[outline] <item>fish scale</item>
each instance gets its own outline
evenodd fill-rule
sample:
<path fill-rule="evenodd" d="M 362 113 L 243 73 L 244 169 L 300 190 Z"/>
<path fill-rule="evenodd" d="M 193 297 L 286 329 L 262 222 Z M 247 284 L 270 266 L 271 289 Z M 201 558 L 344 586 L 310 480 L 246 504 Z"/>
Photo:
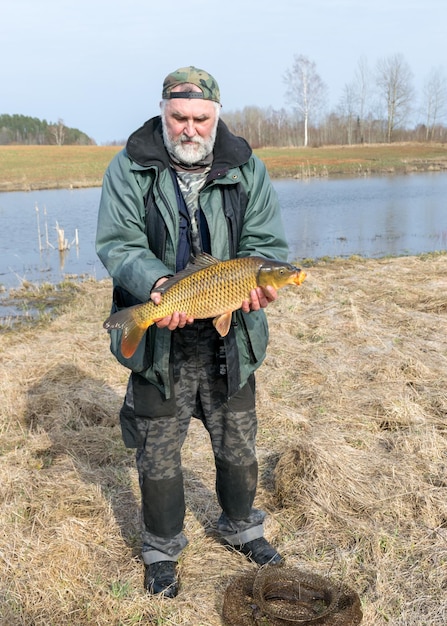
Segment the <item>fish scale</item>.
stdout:
<path fill-rule="evenodd" d="M 155 290 L 162 294 L 161 303 L 157 305 L 151 301 L 133 306 L 113 314 L 103 323 L 107 330 L 123 329 L 121 345 L 122 355 L 128 358 L 133 355 L 147 328 L 156 321 L 172 314 L 177 311 L 186 313 L 188 317 L 199 319 L 214 318 L 214 325 L 221 336 L 225 336 L 229 330 L 232 312 L 240 308 L 244 300 L 250 300 L 250 291 L 258 286 L 265 287 L 269 285 L 277 289 L 289 284 L 301 284 L 305 278 L 305 272 L 287 263 L 254 256 L 220 261 L 207 254 L 201 254 L 184 270 L 166 281 Z"/>
<path fill-rule="evenodd" d="M 174 310 L 191 311 L 194 317 L 213 317 L 225 310 L 239 308 L 243 300 L 248 298 L 251 290 L 257 287 L 256 277 L 263 260 L 255 257 L 241 259 L 237 266 L 233 262 L 225 261 L 190 275 L 182 280 L 175 292 L 170 288 L 163 297 L 168 307 L 174 304 Z M 180 302 L 186 309 L 177 309 Z"/>

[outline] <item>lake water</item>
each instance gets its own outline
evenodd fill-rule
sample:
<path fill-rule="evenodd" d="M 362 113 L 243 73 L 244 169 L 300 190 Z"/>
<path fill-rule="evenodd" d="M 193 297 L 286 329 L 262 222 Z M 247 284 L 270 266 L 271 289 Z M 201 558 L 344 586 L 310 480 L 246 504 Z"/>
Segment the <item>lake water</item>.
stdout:
<path fill-rule="evenodd" d="M 291 253 L 299 258 L 320 258 L 326 256 L 348 256 L 355 254 L 367 257 L 402 256 L 447 249 L 447 173 L 432 173 L 399 176 L 309 181 L 281 181 L 276 185 L 281 201 Z"/>
<path fill-rule="evenodd" d="M 359 255 L 373 257 L 409 255 L 447 249 L 447 173 L 433 173 L 402 176 L 298 181 L 294 180 L 273 181 L 280 199 L 290 250 L 290 260 L 296 261 L 307 258 Z M 93 250 L 100 188 L 85 189 L 0 193 L 0 284 L 7 288 L 20 286 L 23 281 L 58 283 L 66 277 L 88 275 L 99 279 L 108 275 Z M 57 224 L 70 245 L 69 249 L 61 253 L 57 249 Z"/>

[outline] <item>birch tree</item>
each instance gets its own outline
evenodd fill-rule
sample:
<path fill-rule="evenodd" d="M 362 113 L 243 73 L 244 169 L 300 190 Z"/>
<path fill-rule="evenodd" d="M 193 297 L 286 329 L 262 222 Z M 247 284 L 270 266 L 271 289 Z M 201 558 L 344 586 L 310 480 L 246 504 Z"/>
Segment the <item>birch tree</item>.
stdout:
<path fill-rule="evenodd" d="M 293 107 L 303 119 L 304 129 L 304 138 L 303 143 L 306 148 L 308 145 L 308 137 L 309 121 L 310 117 L 316 114 L 323 104 L 327 89 L 324 83 L 316 70 L 316 64 L 303 55 L 295 55 L 292 67 L 285 72 L 284 79 L 287 86 L 286 97 L 291 103 Z"/>
<path fill-rule="evenodd" d="M 58 120 L 57 124 L 52 125 L 49 129 L 55 140 L 57 146 L 58 145 L 62 145 L 64 144 L 65 136 L 65 127 L 64 122 L 62 119 L 58 119 Z"/>
<path fill-rule="evenodd" d="M 412 73 L 409 66 L 406 62 L 402 54 L 396 54 L 378 61 L 376 75 L 376 81 L 379 91 L 379 96 L 385 104 L 386 110 L 387 129 L 386 133 L 388 144 L 392 141 L 393 133 L 395 129 L 403 125 L 406 121 L 409 115 L 414 91 L 412 84 Z"/>

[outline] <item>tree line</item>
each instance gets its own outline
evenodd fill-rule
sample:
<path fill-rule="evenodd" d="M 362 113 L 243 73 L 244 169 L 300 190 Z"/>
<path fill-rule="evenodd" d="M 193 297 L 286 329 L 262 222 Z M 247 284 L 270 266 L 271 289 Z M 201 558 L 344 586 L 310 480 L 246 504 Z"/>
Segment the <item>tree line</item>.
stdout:
<path fill-rule="evenodd" d="M 425 78 L 422 93 L 417 94 L 414 88 L 412 71 L 402 54 L 395 54 L 377 61 L 375 68 L 370 68 L 365 58 L 360 59 L 352 81 L 345 85 L 339 102 L 333 111 L 327 111 L 327 87 L 319 74 L 315 63 L 304 55 L 296 55 L 290 68 L 286 70 L 283 79 L 286 86 L 286 98 L 292 110 L 254 107 L 246 107 L 241 111 L 225 113 L 222 117 L 234 132 L 245 137 L 254 148 L 269 146 L 313 146 L 337 144 L 390 143 L 398 141 L 443 142 L 447 140 L 447 78 L 442 67 L 432 68 Z"/>
<path fill-rule="evenodd" d="M 389 143 L 401 141 L 432 142 L 445 142 L 447 138 L 447 78 L 443 67 L 432 68 L 426 76 L 421 93 L 417 94 L 413 82 L 413 72 L 402 54 L 395 54 L 378 60 L 372 69 L 364 56 L 359 61 L 352 80 L 344 86 L 341 98 L 333 110 L 327 108 L 327 87 L 317 70 L 315 62 L 303 55 L 295 55 L 291 67 L 287 69 L 283 77 L 286 101 L 291 107 L 278 109 L 248 106 L 239 111 L 222 113 L 222 117 L 234 134 L 245 137 L 253 148 L 359 144 L 368 143 Z M 35 118 L 19 115 L 0 115 L 0 145 L 13 143 L 30 144 L 71 144 L 90 145 L 96 142 L 80 130 L 66 127 L 61 119 L 56 123 L 48 123 Z"/>
<path fill-rule="evenodd" d="M 88 145 L 93 145 L 95 142 L 84 133 L 78 129 L 66 127 L 62 119 L 58 119 L 57 123 L 53 123 L 33 117 L 15 114 L 11 115 L 5 114 L 0 114 L 0 145 L 18 144 L 33 145 L 61 145 L 65 144 Z"/>

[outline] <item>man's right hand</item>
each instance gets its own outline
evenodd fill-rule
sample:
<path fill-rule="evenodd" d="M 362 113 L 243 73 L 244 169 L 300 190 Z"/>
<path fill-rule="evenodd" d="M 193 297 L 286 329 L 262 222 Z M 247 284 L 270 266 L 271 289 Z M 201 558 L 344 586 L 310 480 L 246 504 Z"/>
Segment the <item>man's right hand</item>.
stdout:
<path fill-rule="evenodd" d="M 185 312 L 174 312 L 170 315 L 162 318 L 155 322 L 158 328 L 167 328 L 172 331 L 178 328 L 183 328 L 187 324 L 192 324 L 195 318 L 187 315 Z M 154 287 L 155 291 L 152 292 L 150 298 L 157 305 L 159 305 L 162 299 L 162 294 L 156 291 L 157 287 L 162 285 L 167 279 L 166 277 L 162 277 L 156 282 Z"/>

